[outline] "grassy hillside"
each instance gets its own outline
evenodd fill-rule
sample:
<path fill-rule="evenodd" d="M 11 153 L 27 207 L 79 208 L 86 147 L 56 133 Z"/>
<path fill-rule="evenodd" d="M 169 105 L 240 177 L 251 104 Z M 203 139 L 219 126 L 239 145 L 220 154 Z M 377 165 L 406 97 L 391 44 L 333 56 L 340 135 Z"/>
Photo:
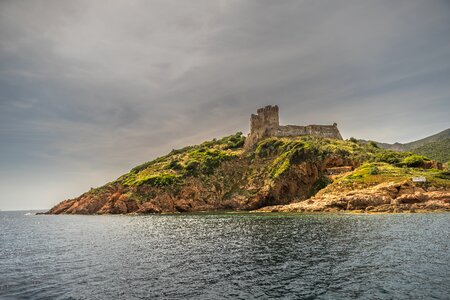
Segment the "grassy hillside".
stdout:
<path fill-rule="evenodd" d="M 172 150 L 169 154 L 135 167 L 128 173 L 120 177 L 116 182 L 128 187 L 135 187 L 143 185 L 157 186 L 158 187 L 183 184 L 185 180 L 191 177 L 205 177 L 214 175 L 216 170 L 223 162 L 241 160 L 248 167 L 265 164 L 264 173 L 268 179 L 278 179 L 294 165 L 307 161 L 315 163 L 319 163 L 328 157 L 335 156 L 348 161 L 348 164 L 358 164 L 366 162 L 385 162 L 400 167 L 418 167 L 431 159 L 424 156 L 415 155 L 409 152 L 396 152 L 380 148 L 372 144 L 362 144 L 346 141 L 319 138 L 310 136 L 290 138 L 270 138 L 260 141 L 252 150 L 245 154 L 242 148 L 245 138 L 240 132 L 234 135 L 177 150 Z"/>
<path fill-rule="evenodd" d="M 447 138 L 442 140 L 429 143 L 419 147 L 411 150 L 411 152 L 426 156 L 432 159 L 440 162 L 445 163 L 450 161 L 450 138 Z"/>
<path fill-rule="evenodd" d="M 367 186 L 374 185 L 389 181 L 390 182 L 399 182 L 410 179 L 412 177 L 426 177 L 428 184 L 438 187 L 450 188 L 450 173 L 447 171 L 443 171 L 435 169 L 409 168 L 402 167 L 382 162 L 376 162 L 374 163 L 365 163 L 358 168 L 353 172 L 336 180 L 335 184 L 342 184 L 346 185 L 359 184 L 363 186 Z"/>
<path fill-rule="evenodd" d="M 427 157 L 407 152 L 396 152 L 380 148 L 374 143 L 365 143 L 320 138 L 309 136 L 286 138 L 268 138 L 260 141 L 250 150 L 243 150 L 245 139 L 241 132 L 237 134 L 172 151 L 166 155 L 133 168 L 116 180 L 103 186 L 89 191 L 77 198 L 64 201 L 52 209 L 49 213 L 77 213 L 81 214 L 126 213 L 135 212 L 139 213 L 214 210 L 218 209 L 249 210 L 269 205 L 284 204 L 307 199 L 332 182 L 327 170 L 335 168 L 351 169 L 363 165 L 364 169 L 357 169 L 349 179 L 357 181 L 367 178 L 362 172 L 366 170 L 379 181 L 405 178 L 415 175 L 421 167 L 430 166 L 431 162 Z M 394 170 L 404 175 L 396 177 L 385 170 Z M 439 177 L 442 171 L 436 171 L 432 176 Z"/>
<path fill-rule="evenodd" d="M 239 157 L 242 152 L 242 147 L 245 141 L 245 138 L 240 131 L 234 135 L 215 140 L 205 142 L 200 145 L 186 147 L 178 150 L 173 150 L 168 154 L 133 168 L 130 172 L 120 177 L 117 182 L 130 187 L 138 186 L 146 184 L 153 186 L 166 186 L 180 183 L 188 177 L 201 174 L 206 175 L 210 175 L 222 162 L 231 160 Z"/>

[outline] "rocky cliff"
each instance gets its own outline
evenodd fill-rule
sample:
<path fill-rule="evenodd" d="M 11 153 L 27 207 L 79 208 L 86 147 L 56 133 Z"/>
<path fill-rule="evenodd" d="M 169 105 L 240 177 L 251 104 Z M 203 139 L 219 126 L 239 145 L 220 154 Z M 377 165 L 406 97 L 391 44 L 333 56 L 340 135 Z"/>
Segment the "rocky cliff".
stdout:
<path fill-rule="evenodd" d="M 433 170 L 415 170 L 416 174 L 421 173 L 432 180 L 432 184 L 422 183 L 415 183 L 410 180 L 410 171 L 402 168 L 396 168 L 387 164 L 376 163 L 374 164 L 366 164 L 354 171 L 343 175 L 328 186 L 306 201 L 302 201 L 285 205 L 270 206 L 259 209 L 258 212 L 329 212 L 346 211 L 369 212 L 413 212 L 436 211 L 450 211 L 450 191 L 449 187 L 450 173 Z M 376 175 L 369 172 L 374 169 L 378 170 Z M 361 174 L 365 174 L 364 180 Z"/>
<path fill-rule="evenodd" d="M 130 172 L 103 186 L 89 191 L 74 199 L 68 199 L 58 204 L 50 210 L 48 214 L 112 214 L 182 212 L 219 210 L 254 210 L 269 206 L 277 206 L 266 211 L 284 210 L 279 205 L 298 205 L 302 203 L 315 203 L 315 208 L 298 210 L 316 211 L 334 209 L 346 210 L 361 209 L 361 205 L 342 204 L 346 201 L 352 203 L 357 200 L 337 200 L 341 194 L 349 195 L 354 189 L 363 196 L 368 190 L 380 184 L 407 185 L 413 176 L 427 176 L 428 186 L 422 190 L 411 189 L 409 194 L 433 192 L 447 192 L 450 187 L 450 178 L 448 172 L 433 169 L 435 165 L 424 157 L 401 152 L 395 152 L 379 148 L 371 144 L 360 144 L 353 142 L 309 136 L 276 138 L 267 138 L 259 141 L 249 149 L 244 149 L 245 137 L 240 133 L 231 136 L 178 150 L 174 150 L 167 155 L 133 168 Z M 447 204 L 449 200 L 448 195 L 426 194 L 427 200 L 435 195 Z M 378 206 L 387 204 L 389 200 L 383 200 L 366 206 Z M 318 205 L 330 202 L 341 204 Z M 391 199 L 398 199 L 397 193 Z"/>

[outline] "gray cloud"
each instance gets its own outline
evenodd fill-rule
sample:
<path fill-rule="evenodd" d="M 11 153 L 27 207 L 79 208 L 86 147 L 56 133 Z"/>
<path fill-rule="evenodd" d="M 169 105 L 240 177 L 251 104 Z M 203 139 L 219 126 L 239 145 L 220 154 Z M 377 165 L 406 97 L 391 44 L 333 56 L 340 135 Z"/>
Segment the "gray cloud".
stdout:
<path fill-rule="evenodd" d="M 90 187 L 112 180 L 135 165 L 176 148 L 239 131 L 247 131 L 249 114 L 264 104 L 278 104 L 281 108 L 281 121 L 287 124 L 338 123 L 344 137 L 353 136 L 390 142 L 414 140 L 449 127 L 450 71 L 450 6 L 447 1 L 409 0 L 405 1 L 293 1 L 85 1 L 4 1 L 0 3 L 0 139 L 0 180 L 3 194 L 0 198 L 0 209 L 47 207 L 64 198 L 75 196 Z"/>

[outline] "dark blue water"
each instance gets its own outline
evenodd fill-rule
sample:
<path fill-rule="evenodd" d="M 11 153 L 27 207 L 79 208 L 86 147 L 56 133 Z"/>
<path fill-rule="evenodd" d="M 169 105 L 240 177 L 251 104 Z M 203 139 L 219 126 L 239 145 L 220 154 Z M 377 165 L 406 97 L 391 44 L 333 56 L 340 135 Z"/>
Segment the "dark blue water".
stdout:
<path fill-rule="evenodd" d="M 25 216 L 23 212 L 0 212 L 0 298 L 53 299 L 222 299 L 283 298 L 314 299 L 450 299 L 450 214 L 340 215 L 258 215 L 250 214 L 123 216 Z"/>

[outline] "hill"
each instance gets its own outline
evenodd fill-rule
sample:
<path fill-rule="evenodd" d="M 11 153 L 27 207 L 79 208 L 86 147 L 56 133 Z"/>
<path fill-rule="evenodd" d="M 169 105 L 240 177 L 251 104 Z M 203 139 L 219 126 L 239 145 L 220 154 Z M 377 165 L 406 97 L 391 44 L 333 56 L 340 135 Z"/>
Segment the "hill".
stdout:
<path fill-rule="evenodd" d="M 443 131 L 425 138 L 421 139 L 412 142 L 401 144 L 403 143 L 396 143 L 392 144 L 377 142 L 378 146 L 383 148 L 386 149 L 397 151 L 412 151 L 412 150 L 433 142 L 436 142 L 444 140 L 450 138 L 450 128 Z"/>
<path fill-rule="evenodd" d="M 367 144 L 347 141 L 309 136 L 293 137 L 272 137 L 263 139 L 256 143 L 249 149 L 244 149 L 245 137 L 240 133 L 230 136 L 177 150 L 173 150 L 168 154 L 133 168 L 130 172 L 103 186 L 89 191 L 74 199 L 65 200 L 51 209 L 48 213 L 55 214 L 94 214 L 149 213 L 224 210 L 252 210 L 275 205 L 284 205 L 309 199 L 327 186 L 336 187 L 339 182 L 346 182 L 346 191 L 358 188 L 367 188 L 387 182 L 402 184 L 417 175 L 427 177 L 429 187 L 446 191 L 450 188 L 448 173 L 430 168 L 436 165 L 431 160 L 425 157 L 405 152 L 396 152 L 380 148 L 371 143 Z M 434 206 L 446 209 L 448 204 L 440 202 Z M 356 206 L 341 206 L 340 209 L 352 209 Z M 429 200 L 436 200 L 435 196 L 430 196 Z M 345 175 L 346 180 L 341 179 Z"/>
<path fill-rule="evenodd" d="M 450 162 L 450 138 L 445 138 L 447 139 L 444 139 L 429 143 L 416 148 L 411 150 L 411 152 L 429 157 L 430 158 L 443 163 Z"/>

